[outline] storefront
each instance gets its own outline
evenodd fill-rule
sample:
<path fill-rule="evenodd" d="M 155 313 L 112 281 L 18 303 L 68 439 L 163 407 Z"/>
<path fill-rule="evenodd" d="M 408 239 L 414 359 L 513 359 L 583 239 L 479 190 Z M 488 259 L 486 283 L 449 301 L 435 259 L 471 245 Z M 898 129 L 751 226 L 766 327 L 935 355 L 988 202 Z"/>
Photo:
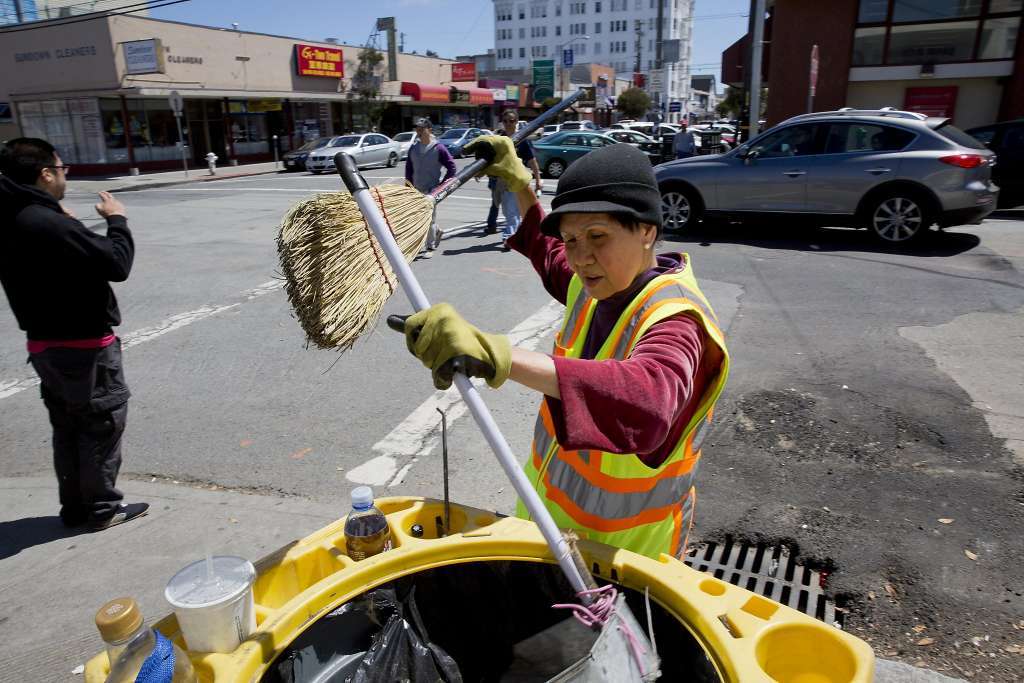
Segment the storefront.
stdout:
<path fill-rule="evenodd" d="M 408 82 L 401 82 L 400 94 L 412 100 L 400 106 L 402 130 L 411 130 L 413 121 L 420 117 L 429 117 L 434 124 L 447 127 L 462 126 L 492 127 L 493 115 L 490 109 L 494 102 L 492 90 L 477 87 L 459 86 L 446 86 Z"/>
<path fill-rule="evenodd" d="M 183 148 L 192 165 L 204 165 L 207 152 L 217 154 L 220 164 L 266 161 L 313 138 L 370 129 L 372 110 L 384 106 L 391 134 L 409 128 L 414 115 L 426 115 L 424 107 L 435 113 L 437 107 L 430 95 L 424 103 L 413 106 L 413 98 L 382 87 L 378 99 L 366 103 L 353 90 L 351 76 L 356 72 L 359 47 L 303 42 L 293 38 L 238 32 L 130 16 L 109 16 L 94 21 L 5 34 L 0 47 L 0 100 L 10 104 L 10 117 L 0 120 L 0 140 L 23 135 L 47 138 L 58 148 L 63 159 L 76 166 L 76 175 L 158 170 L 180 167 Z M 448 103 L 449 90 L 444 88 L 444 120 L 466 121 L 483 100 L 481 93 L 469 91 L 466 102 Z M 414 75 L 439 72 L 436 59 L 400 54 L 398 68 Z M 181 98 L 180 125 L 171 104 L 172 92 Z M 424 84 L 424 91 L 441 86 Z"/>

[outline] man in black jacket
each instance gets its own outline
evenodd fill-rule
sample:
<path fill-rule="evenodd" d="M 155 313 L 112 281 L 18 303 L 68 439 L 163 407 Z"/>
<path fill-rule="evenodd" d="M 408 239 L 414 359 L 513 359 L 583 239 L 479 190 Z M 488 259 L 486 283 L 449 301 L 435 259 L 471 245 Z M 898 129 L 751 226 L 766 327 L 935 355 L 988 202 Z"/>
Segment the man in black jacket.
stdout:
<path fill-rule="evenodd" d="M 49 142 L 32 138 L 9 140 L 0 152 L 0 280 L 19 325 L 26 333 L 30 361 L 41 380 L 41 392 L 53 429 L 53 448 L 63 523 L 70 527 L 88 525 L 93 529 L 104 529 L 147 513 L 147 503 L 123 504 L 123 494 L 114 486 L 121 462 L 121 439 L 124 431 L 129 393 L 122 369 L 120 341 L 112 331 L 121 321 L 117 302 L 109 283 L 127 280 L 133 261 L 134 245 L 125 217 L 125 207 L 109 193 L 101 192 L 95 211 L 107 220 L 107 236 L 97 235 L 64 211 L 59 202 L 64 196 L 68 169 Z"/>

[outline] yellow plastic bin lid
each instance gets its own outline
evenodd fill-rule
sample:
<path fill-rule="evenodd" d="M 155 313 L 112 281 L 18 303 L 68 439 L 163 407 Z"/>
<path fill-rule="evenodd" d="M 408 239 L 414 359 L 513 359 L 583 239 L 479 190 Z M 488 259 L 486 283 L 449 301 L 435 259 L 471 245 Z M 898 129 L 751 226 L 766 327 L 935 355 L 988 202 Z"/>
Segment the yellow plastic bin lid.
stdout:
<path fill-rule="evenodd" d="M 559 572 L 538 529 L 530 522 L 452 503 L 449 536 L 439 537 L 439 522 L 443 517 L 443 503 L 432 499 L 396 497 L 376 499 L 376 505 L 388 517 L 395 549 L 356 563 L 345 554 L 344 518 L 282 548 L 256 563 L 257 577 L 254 587 L 257 631 L 231 654 L 189 652 L 201 681 L 220 683 L 259 681 L 270 666 L 297 636 L 330 612 L 368 590 L 406 576 L 463 563 L 502 561 L 550 564 L 552 573 Z M 646 593 L 657 609 L 667 611 L 703 650 L 720 680 L 726 683 L 868 683 L 873 680 L 874 654 L 864 641 L 795 610 L 686 566 L 682 561 L 665 555 L 656 560 L 601 544 L 581 540 L 580 549 L 595 576 L 642 595 Z M 109 668 L 105 651 L 86 663 L 85 682 L 103 683 Z M 673 657 L 674 643 L 681 641 L 661 628 L 658 646 L 663 660 Z M 173 613 L 155 625 L 163 634 L 183 644 Z M 414 537 L 410 531 L 414 525 L 422 526 L 422 536 Z"/>

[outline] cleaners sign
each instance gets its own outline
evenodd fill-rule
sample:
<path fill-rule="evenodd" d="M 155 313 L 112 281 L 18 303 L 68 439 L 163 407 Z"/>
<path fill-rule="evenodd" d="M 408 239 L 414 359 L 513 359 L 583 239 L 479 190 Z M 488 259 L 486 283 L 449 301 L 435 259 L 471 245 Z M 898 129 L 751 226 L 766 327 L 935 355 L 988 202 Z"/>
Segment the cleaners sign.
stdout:
<path fill-rule="evenodd" d="M 343 53 L 341 49 L 321 47 L 302 44 L 295 44 L 295 54 L 297 74 L 301 76 L 314 76 L 340 78 L 344 77 L 344 71 Z"/>

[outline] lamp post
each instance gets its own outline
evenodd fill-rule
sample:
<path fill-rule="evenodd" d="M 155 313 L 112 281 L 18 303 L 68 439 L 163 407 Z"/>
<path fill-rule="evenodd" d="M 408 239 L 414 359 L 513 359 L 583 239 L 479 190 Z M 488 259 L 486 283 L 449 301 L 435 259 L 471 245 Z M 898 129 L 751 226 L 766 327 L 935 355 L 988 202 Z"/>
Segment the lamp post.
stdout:
<path fill-rule="evenodd" d="M 581 36 L 576 36 L 556 47 L 556 57 L 558 61 L 559 69 L 559 90 L 564 93 L 568 88 L 568 84 L 562 84 L 562 77 L 565 72 L 565 68 L 562 64 L 562 49 L 579 40 L 590 40 L 590 35 L 583 35 Z"/>

